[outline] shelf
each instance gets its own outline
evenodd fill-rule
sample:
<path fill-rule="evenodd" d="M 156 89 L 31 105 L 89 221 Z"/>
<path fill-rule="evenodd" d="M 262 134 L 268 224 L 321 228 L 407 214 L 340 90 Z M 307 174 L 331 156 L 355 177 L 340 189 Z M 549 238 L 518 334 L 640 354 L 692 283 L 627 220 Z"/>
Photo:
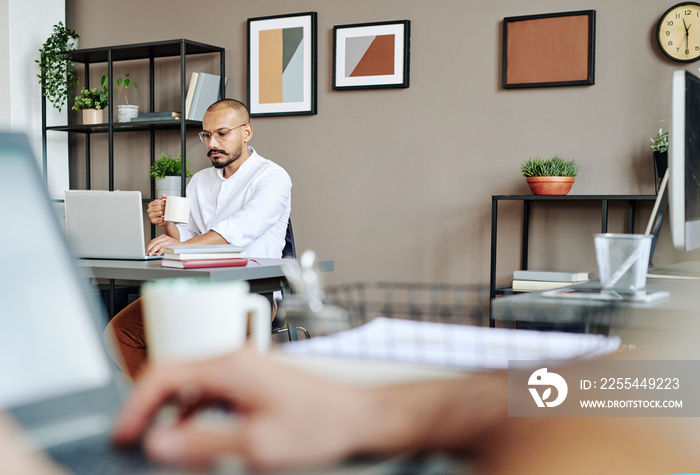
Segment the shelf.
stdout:
<path fill-rule="evenodd" d="M 513 290 L 512 287 L 502 287 L 494 289 L 494 293 L 496 295 L 512 295 L 522 293 L 522 292 Z"/>
<path fill-rule="evenodd" d="M 114 62 L 135 60 L 148 63 L 148 75 L 149 91 L 146 103 L 140 104 L 145 111 L 156 111 L 156 58 L 179 58 L 179 105 L 172 105 L 173 109 L 182 111 L 183 115 L 186 109 L 186 82 L 188 77 L 187 56 L 206 54 L 218 56 L 218 74 L 225 77 L 225 48 L 184 39 L 171 40 L 81 49 L 63 52 L 64 57 L 77 64 L 82 64 L 83 84 L 89 88 L 90 66 L 95 63 L 107 63 L 98 67 L 107 71 L 109 96 L 114 98 Z M 156 131 L 179 131 L 180 153 L 182 170 L 186 170 L 187 142 L 188 130 L 201 129 L 202 125 L 201 121 L 176 119 L 144 121 L 124 123 L 116 122 L 116 106 L 110 103 L 109 122 L 92 125 L 73 124 L 54 126 L 47 126 L 46 100 L 42 100 L 42 167 L 46 181 L 48 165 L 47 131 L 73 134 L 83 134 L 85 166 L 85 189 L 91 189 L 91 144 L 92 134 L 107 134 L 107 190 L 115 190 L 115 163 L 123 164 L 115 158 L 115 137 L 126 132 L 146 132 L 150 133 L 149 144 L 150 166 L 156 160 Z M 142 202 L 146 203 L 155 197 L 155 185 L 152 179 L 150 194 L 146 193 Z M 181 175 L 181 191 L 184 195 L 186 188 L 186 179 L 184 171 Z M 225 84 L 222 80 L 220 84 L 220 96 L 225 97 Z M 151 235 L 155 236 L 155 226 L 151 225 Z M 69 149 L 73 148 L 69 142 Z"/>
<path fill-rule="evenodd" d="M 87 49 L 81 49 L 64 52 L 64 56 L 77 63 L 96 63 L 108 61 L 110 52 L 112 61 L 117 61 L 146 59 L 160 57 L 165 57 L 180 56 L 182 52 L 181 48 L 184 46 L 186 56 L 198 54 L 217 53 L 224 53 L 224 48 L 184 39 L 176 39 L 172 40 L 144 43 L 112 46 Z"/>
<path fill-rule="evenodd" d="M 657 195 L 653 194 L 643 195 L 568 195 L 493 195 L 492 200 L 506 201 L 510 200 L 515 201 L 600 201 L 604 200 L 613 201 L 642 201 L 655 200 Z"/>
<path fill-rule="evenodd" d="M 158 130 L 177 130 L 181 128 L 181 121 L 177 118 L 172 120 L 145 121 L 122 123 L 115 123 L 111 126 L 114 132 L 148 131 L 153 129 Z M 83 133 L 108 133 L 110 128 L 108 123 L 102 123 L 104 124 L 84 125 L 52 126 L 46 128 L 47 130 L 52 131 Z M 185 124 L 186 128 L 201 128 L 202 121 L 185 120 Z"/>

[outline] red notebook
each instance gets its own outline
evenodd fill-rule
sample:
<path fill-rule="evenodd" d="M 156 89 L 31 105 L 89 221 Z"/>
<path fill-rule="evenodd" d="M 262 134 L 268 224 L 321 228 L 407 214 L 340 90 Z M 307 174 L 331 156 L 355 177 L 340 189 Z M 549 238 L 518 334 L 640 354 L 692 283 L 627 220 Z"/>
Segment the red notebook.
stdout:
<path fill-rule="evenodd" d="M 196 268 L 219 267 L 246 266 L 248 258 L 229 258 L 227 259 L 212 259 L 190 260 L 180 261 L 182 260 L 168 259 L 161 259 L 161 267 L 184 268 Z"/>

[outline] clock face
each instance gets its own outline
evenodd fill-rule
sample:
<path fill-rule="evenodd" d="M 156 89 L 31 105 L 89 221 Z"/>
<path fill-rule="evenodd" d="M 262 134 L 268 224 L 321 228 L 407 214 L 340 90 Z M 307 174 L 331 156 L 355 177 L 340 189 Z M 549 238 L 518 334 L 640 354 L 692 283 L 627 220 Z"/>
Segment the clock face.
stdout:
<path fill-rule="evenodd" d="M 657 40 L 662 52 L 671 59 L 680 62 L 691 62 L 700 59 L 700 4 L 693 2 L 684 2 L 673 6 L 661 17 L 657 29 Z"/>

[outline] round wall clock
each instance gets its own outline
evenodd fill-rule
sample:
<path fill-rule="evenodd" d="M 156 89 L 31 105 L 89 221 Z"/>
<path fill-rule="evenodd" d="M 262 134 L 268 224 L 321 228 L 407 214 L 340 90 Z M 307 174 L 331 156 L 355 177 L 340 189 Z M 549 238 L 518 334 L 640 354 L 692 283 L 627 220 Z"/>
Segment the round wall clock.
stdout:
<path fill-rule="evenodd" d="M 682 2 L 671 7 L 661 16 L 657 28 L 657 41 L 662 52 L 672 60 L 680 62 L 691 62 L 700 59 L 700 3 L 692 2 Z"/>

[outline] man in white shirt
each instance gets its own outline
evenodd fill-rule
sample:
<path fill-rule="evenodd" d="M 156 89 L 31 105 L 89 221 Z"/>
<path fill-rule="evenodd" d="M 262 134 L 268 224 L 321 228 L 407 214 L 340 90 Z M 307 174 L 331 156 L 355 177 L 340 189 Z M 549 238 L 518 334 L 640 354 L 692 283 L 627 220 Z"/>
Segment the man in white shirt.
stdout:
<path fill-rule="evenodd" d="M 161 254 L 164 246 L 177 245 L 231 244 L 245 248 L 248 256 L 254 258 L 280 258 L 282 254 L 291 206 L 291 179 L 282 167 L 260 156 L 248 143 L 254 134 L 246 105 L 232 99 L 225 99 L 212 104 L 203 117 L 203 130 L 199 135 L 214 166 L 194 174 L 185 192 L 190 201 L 191 210 L 189 224 L 180 224 L 164 221 L 165 195 L 149 203 L 148 214 L 152 223 L 161 227 L 164 233 L 147 244 L 146 251 L 149 255 Z M 147 349 L 143 327 L 141 299 L 127 306 L 112 319 L 105 332 L 106 338 L 115 338 L 120 355 L 115 358 L 125 372 L 134 378 L 146 361 Z"/>

